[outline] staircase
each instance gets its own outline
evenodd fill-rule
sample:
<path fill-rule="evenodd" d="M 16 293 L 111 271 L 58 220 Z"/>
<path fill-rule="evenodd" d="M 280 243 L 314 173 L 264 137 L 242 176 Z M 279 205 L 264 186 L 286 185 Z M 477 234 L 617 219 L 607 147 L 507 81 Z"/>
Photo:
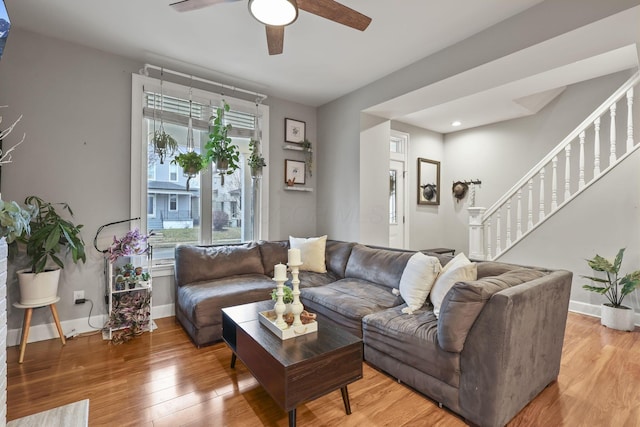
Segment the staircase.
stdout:
<path fill-rule="evenodd" d="M 636 73 L 615 92 L 526 174 L 490 208 L 474 207 L 469 208 L 469 256 L 476 259 L 495 260 L 503 255 L 553 215 L 614 168 L 640 147 L 635 144 L 633 136 L 633 107 L 634 89 L 640 81 L 640 73 Z"/>

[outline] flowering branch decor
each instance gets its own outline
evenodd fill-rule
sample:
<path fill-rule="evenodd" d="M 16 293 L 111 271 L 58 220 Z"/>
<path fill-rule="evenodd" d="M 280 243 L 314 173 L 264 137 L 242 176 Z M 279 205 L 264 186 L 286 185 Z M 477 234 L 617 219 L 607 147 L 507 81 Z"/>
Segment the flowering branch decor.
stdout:
<path fill-rule="evenodd" d="M 119 257 L 123 256 L 140 255 L 146 253 L 148 249 L 147 240 L 152 233 L 144 235 L 136 228 L 126 233 L 126 235 L 120 239 L 117 239 L 114 235 L 113 243 L 107 250 L 110 262 L 115 262 Z"/>

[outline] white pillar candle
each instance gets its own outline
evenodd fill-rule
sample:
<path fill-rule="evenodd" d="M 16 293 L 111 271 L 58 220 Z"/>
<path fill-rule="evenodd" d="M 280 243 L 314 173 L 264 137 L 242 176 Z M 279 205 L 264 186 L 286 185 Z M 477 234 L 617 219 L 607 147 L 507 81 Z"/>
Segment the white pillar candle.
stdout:
<path fill-rule="evenodd" d="M 287 275 L 286 273 L 287 269 L 286 265 L 280 263 L 274 266 L 274 279 L 277 280 L 286 281 L 287 279 Z"/>
<path fill-rule="evenodd" d="M 290 264 L 297 265 L 301 264 L 301 254 L 299 249 L 295 248 L 288 250 L 288 263 Z"/>

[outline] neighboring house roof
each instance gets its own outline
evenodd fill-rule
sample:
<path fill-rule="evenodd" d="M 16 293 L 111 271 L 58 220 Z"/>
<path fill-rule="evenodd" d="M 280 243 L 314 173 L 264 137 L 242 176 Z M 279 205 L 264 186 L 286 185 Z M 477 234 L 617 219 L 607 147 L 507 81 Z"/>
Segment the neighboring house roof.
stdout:
<path fill-rule="evenodd" d="M 160 190 L 155 192 L 166 192 L 187 194 L 196 195 L 197 197 L 198 188 L 192 188 L 188 191 L 186 190 L 185 185 L 173 182 L 161 181 L 150 180 L 148 183 L 148 188 L 151 190 Z"/>

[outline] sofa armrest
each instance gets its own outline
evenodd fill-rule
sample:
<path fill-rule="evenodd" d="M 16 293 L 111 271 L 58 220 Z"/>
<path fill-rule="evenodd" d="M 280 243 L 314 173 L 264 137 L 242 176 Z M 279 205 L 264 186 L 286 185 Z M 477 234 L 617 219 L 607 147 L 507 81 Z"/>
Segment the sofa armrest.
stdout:
<path fill-rule="evenodd" d="M 480 314 L 468 335 L 461 356 L 460 400 L 461 414 L 480 426 L 503 426 L 550 383 L 556 379 L 559 373 L 572 279 L 572 272 L 559 270 L 538 279 L 506 289 L 493 295 Z"/>

